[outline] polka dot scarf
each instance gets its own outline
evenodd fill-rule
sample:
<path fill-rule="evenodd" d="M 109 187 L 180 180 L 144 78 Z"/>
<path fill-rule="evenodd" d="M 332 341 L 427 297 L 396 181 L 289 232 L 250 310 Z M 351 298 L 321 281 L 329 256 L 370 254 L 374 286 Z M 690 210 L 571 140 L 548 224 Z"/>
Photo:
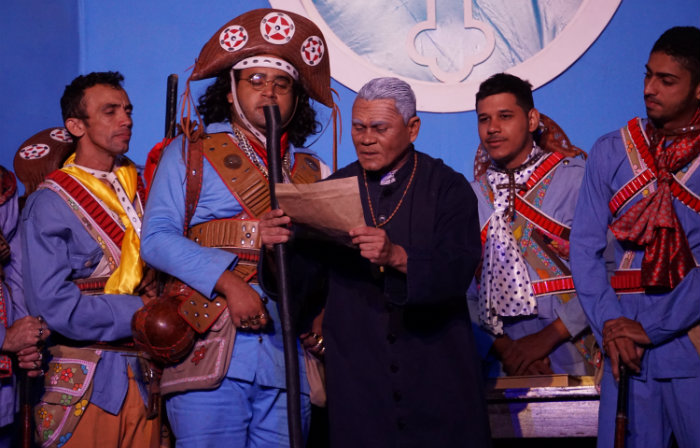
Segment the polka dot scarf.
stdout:
<path fill-rule="evenodd" d="M 503 186 L 512 183 L 509 175 L 514 175 L 515 185 L 524 185 L 542 160 L 542 150 L 535 145 L 526 162 L 518 168 L 506 171 L 489 168 L 486 173 L 489 185 L 494 193 L 494 212 L 490 218 L 484 250 L 481 278 L 479 292 L 479 317 L 481 322 L 496 335 L 503 335 L 502 317 L 537 314 L 537 305 L 531 285 L 527 267 L 511 228 L 511 219 L 508 215 L 511 194 Z"/>

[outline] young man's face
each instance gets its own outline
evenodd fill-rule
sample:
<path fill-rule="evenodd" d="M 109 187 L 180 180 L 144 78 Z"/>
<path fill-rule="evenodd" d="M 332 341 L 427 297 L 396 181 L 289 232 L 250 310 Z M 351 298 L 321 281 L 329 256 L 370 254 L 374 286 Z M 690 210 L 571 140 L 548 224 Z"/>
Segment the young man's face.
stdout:
<path fill-rule="evenodd" d="M 517 103 L 515 95 L 508 93 L 500 93 L 482 98 L 477 104 L 478 131 L 482 145 L 492 160 L 500 167 L 508 169 L 515 168 L 524 163 L 532 149 L 532 132 L 539 126 L 539 114 L 535 108 L 526 113 Z"/>
<path fill-rule="evenodd" d="M 351 134 L 359 162 L 363 169 L 370 171 L 387 172 L 399 168 L 405 161 L 409 145 L 416 139 L 420 126 L 420 120 L 417 116 L 412 117 L 406 125 L 403 118 L 396 108 L 394 99 L 381 99 L 368 101 L 363 99 L 356 99 L 352 109 L 352 125 Z"/>
<path fill-rule="evenodd" d="M 256 67 L 244 69 L 239 73 L 240 77 L 236 87 L 238 100 L 241 109 L 251 124 L 264 133 L 266 129 L 266 125 L 263 106 L 276 104 L 279 108 L 282 123 L 287 123 L 294 112 L 295 98 L 292 78 L 285 71 L 269 68 Z M 256 75 L 257 81 L 264 80 L 262 90 L 256 90 L 250 80 L 252 75 Z M 275 80 L 281 84 L 288 83 L 291 87 L 284 93 L 280 87 L 275 86 Z M 234 101 L 230 92 L 228 96 L 229 102 Z"/>
<path fill-rule="evenodd" d="M 72 121 L 70 131 L 79 138 L 79 146 L 85 150 L 90 150 L 96 155 L 101 154 L 111 158 L 128 152 L 133 122 L 131 117 L 133 108 L 127 94 L 123 89 L 104 84 L 98 84 L 88 88 L 84 92 L 82 103 L 86 118 L 70 118 L 66 121 Z"/>
<path fill-rule="evenodd" d="M 694 84 L 690 72 L 673 57 L 663 52 L 652 52 L 646 66 L 646 72 L 644 80 L 644 98 L 648 117 L 658 128 L 670 130 L 682 127 L 688 124 L 692 118 L 700 103 L 700 84 Z"/>

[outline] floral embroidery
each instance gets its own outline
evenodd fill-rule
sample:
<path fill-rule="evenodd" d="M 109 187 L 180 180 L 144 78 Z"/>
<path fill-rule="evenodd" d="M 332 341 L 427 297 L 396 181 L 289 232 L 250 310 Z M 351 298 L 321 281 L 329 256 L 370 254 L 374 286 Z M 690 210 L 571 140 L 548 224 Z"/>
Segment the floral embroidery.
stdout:
<path fill-rule="evenodd" d="M 66 394 L 62 394 L 61 397 L 60 401 L 59 401 L 61 405 L 68 406 L 70 406 L 72 397 Z"/>
<path fill-rule="evenodd" d="M 48 440 L 50 438 L 54 431 L 52 430 L 44 430 L 42 434 L 44 440 Z"/>
<path fill-rule="evenodd" d="M 58 374 L 51 376 L 50 381 L 50 382 L 52 385 L 56 385 L 57 384 L 59 379 L 59 375 Z"/>
<path fill-rule="evenodd" d="M 529 249 L 542 262 L 544 266 L 551 270 L 551 274 L 544 275 L 538 273 L 539 278 L 547 278 L 551 276 L 561 276 L 565 274 L 559 268 L 551 259 L 544 250 L 532 241 L 532 234 L 535 229 L 534 223 L 526 221 L 523 231 L 522 237 L 519 241 L 521 252 L 525 257 Z M 537 209 L 541 208 L 545 194 L 553 177 L 553 173 L 549 173 L 542 181 L 534 197 L 533 204 Z"/>
<path fill-rule="evenodd" d="M 59 448 L 63 446 L 68 440 L 72 435 L 72 433 L 68 433 L 63 436 L 60 437 L 57 446 Z"/>
<path fill-rule="evenodd" d="M 75 410 L 74 412 L 75 416 L 81 416 L 84 412 L 88 403 L 88 400 L 84 399 L 80 401 L 75 405 Z"/>
<path fill-rule="evenodd" d="M 204 346 L 199 349 L 195 350 L 191 362 L 192 362 L 196 365 L 204 358 L 207 351 L 207 348 Z"/>
<path fill-rule="evenodd" d="M 42 427 L 46 428 L 50 428 L 52 424 L 53 416 L 52 414 L 47 414 L 42 420 Z"/>
<path fill-rule="evenodd" d="M 86 375 L 88 374 L 88 367 L 86 365 L 82 365 L 81 363 L 81 369 L 83 374 Z"/>
<path fill-rule="evenodd" d="M 75 383 L 72 388 L 72 390 L 77 391 L 81 389 L 83 387 L 83 383 Z"/>
<path fill-rule="evenodd" d="M 72 378 L 73 378 L 74 369 L 72 368 L 65 368 L 61 373 L 61 380 L 63 381 L 72 383 L 73 382 Z"/>
<path fill-rule="evenodd" d="M 54 366 L 54 370 L 56 373 L 60 373 L 63 368 L 62 364 L 58 363 L 57 362 Z"/>

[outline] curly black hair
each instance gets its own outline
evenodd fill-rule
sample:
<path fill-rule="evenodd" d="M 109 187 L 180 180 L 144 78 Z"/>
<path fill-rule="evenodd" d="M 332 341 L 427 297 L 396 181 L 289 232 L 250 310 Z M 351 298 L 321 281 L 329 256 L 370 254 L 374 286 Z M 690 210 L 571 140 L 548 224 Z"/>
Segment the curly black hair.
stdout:
<path fill-rule="evenodd" d="M 228 70 L 219 74 L 214 81 L 199 98 L 198 110 L 206 125 L 224 121 L 231 122 L 232 107 L 226 96 L 230 91 L 230 76 Z M 322 126 L 316 119 L 316 112 L 310 104 L 309 96 L 299 83 L 294 83 L 294 93 L 297 98 L 297 106 L 293 117 L 286 129 L 289 141 L 297 147 L 302 147 L 308 136 L 318 133 Z"/>
<path fill-rule="evenodd" d="M 60 101 L 64 123 L 69 118 L 78 118 L 83 119 L 87 118 L 83 100 L 85 90 L 96 85 L 108 85 L 118 89 L 123 89 L 122 84 L 124 77 L 121 73 L 109 71 L 107 72 L 93 72 L 86 75 L 81 75 L 74 79 L 70 84 L 66 86 Z"/>

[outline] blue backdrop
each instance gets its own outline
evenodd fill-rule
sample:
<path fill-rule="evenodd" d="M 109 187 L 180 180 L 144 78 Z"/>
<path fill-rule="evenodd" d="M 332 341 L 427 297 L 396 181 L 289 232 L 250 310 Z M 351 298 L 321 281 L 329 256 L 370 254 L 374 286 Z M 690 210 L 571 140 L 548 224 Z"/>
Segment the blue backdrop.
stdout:
<path fill-rule="evenodd" d="M 75 76 L 92 71 L 119 70 L 126 76 L 125 87 L 134 105 L 134 131 L 129 155 L 138 164 L 144 163 L 148 150 L 163 137 L 166 79 L 171 72 L 179 75 L 181 93 L 190 67 L 202 46 L 220 26 L 246 10 L 270 6 L 266 0 L 208 0 L 204 2 L 153 0 L 90 1 L 86 0 L 5 0 L 1 22 L 6 36 L 0 44 L 3 63 L 0 84 L 3 101 L 0 123 L 3 137 L 0 164 L 11 168 L 15 152 L 26 138 L 42 129 L 61 124 L 59 100 L 65 85 Z M 644 67 L 652 44 L 665 29 L 677 25 L 700 25 L 700 0 L 624 0 L 600 37 L 576 63 L 555 79 L 535 91 L 535 106 L 558 121 L 576 146 L 588 150 L 599 135 L 619 127 L 634 116 L 644 114 L 642 91 Z M 439 157 L 471 179 L 473 157 L 478 141 L 475 112 L 459 113 L 420 113 L 423 123 L 417 143 L 418 148 Z M 340 166 L 355 160 L 349 129 L 350 112 L 355 93 L 334 81 L 333 86 L 340 94 L 339 102 L 345 131 L 339 150 Z M 326 132 L 313 146 L 326 161 L 331 161 L 331 132 Z M 193 83 L 194 95 L 201 93 L 208 81 Z M 321 109 L 321 119 L 328 119 L 328 112 Z"/>

